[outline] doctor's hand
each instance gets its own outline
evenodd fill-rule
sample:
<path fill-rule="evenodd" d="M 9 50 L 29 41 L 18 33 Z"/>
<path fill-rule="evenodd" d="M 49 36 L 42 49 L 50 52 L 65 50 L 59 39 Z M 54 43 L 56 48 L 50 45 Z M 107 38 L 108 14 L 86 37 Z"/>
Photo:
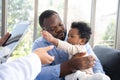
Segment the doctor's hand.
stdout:
<path fill-rule="evenodd" d="M 34 51 L 34 53 L 38 55 L 40 59 L 42 64 L 49 64 L 53 62 L 54 60 L 54 56 L 50 56 L 47 52 L 48 51 L 52 49 L 53 49 L 54 46 L 47 46 L 49 47 L 39 48 Z"/>
<path fill-rule="evenodd" d="M 8 31 L 4 36 L 0 38 L 0 46 L 4 46 L 5 42 L 10 38 L 11 35 Z"/>

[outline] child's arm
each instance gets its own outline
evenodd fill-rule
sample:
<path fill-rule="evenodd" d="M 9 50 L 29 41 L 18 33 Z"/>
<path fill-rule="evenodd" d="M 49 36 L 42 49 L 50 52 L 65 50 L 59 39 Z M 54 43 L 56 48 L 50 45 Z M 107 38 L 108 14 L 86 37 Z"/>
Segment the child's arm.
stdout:
<path fill-rule="evenodd" d="M 75 55 L 77 53 L 81 53 L 86 52 L 85 46 L 83 45 L 73 45 L 69 43 L 58 39 L 53 37 L 50 33 L 46 31 L 42 31 L 42 34 L 44 38 L 48 41 L 52 43 L 60 49 L 61 49 L 68 53 L 72 55 Z"/>
<path fill-rule="evenodd" d="M 58 48 L 63 50 L 68 53 L 72 55 L 75 55 L 77 53 L 86 53 L 86 49 L 84 45 L 73 45 L 69 43 L 64 41 L 58 40 L 58 47 L 57 45 Z"/>

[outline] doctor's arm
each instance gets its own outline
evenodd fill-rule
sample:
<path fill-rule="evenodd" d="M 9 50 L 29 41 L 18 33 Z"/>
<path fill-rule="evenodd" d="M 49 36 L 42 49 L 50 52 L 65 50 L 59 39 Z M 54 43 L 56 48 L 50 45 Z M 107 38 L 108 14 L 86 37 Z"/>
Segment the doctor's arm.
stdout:
<path fill-rule="evenodd" d="M 41 70 L 41 63 L 43 64 L 47 64 L 51 63 L 54 59 L 55 58 L 47 54 L 47 51 L 52 49 L 53 47 L 54 46 L 49 46 L 44 48 L 39 48 L 37 49 L 32 53 L 27 56 L 17 59 L 11 62 L 0 64 L 0 80 L 33 80 L 38 74 Z"/>

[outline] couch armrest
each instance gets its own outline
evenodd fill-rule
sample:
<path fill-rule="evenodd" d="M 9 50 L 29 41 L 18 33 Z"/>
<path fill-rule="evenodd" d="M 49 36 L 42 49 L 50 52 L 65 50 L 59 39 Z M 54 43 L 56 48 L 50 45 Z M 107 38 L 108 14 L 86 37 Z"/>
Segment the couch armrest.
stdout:
<path fill-rule="evenodd" d="M 120 77 L 120 50 L 118 50 L 106 47 L 102 46 L 95 46 L 93 49 L 93 50 L 98 58 L 100 59 L 102 65 L 105 72 L 109 77 L 110 75 L 111 80 L 119 80 L 120 79 L 119 75 Z"/>

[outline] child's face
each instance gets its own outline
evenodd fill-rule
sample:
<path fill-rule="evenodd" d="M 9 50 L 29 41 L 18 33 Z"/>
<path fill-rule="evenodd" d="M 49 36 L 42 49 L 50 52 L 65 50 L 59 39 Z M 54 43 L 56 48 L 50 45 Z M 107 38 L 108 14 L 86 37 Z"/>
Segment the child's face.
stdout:
<path fill-rule="evenodd" d="M 71 28 L 68 34 L 68 36 L 67 41 L 71 44 L 75 45 L 78 44 L 83 45 L 84 43 L 82 38 L 80 38 L 79 33 L 79 31 L 75 28 Z"/>

